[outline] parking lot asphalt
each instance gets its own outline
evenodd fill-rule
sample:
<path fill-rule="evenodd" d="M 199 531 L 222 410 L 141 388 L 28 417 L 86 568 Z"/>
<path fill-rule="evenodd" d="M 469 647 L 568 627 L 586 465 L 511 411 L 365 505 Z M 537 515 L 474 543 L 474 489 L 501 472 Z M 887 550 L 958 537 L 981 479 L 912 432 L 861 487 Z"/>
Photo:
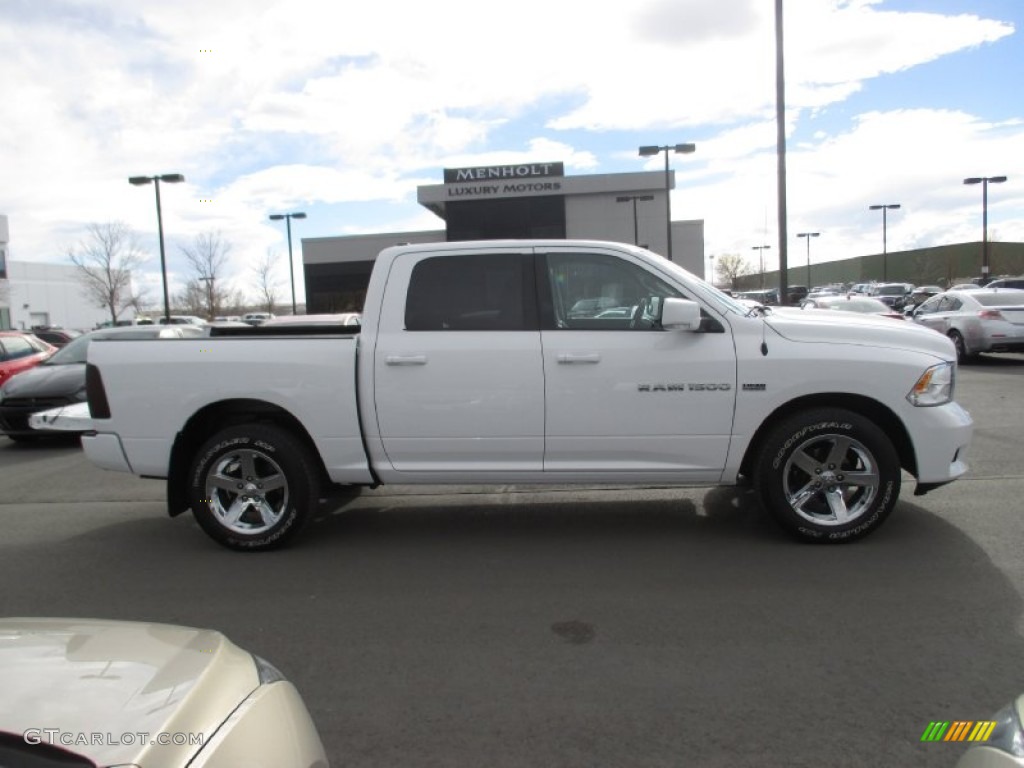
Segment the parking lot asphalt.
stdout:
<path fill-rule="evenodd" d="M 189 518 L 167 519 L 161 483 L 98 470 L 87 462 L 74 442 L 22 447 L 0 439 L 0 615 L 77 616 L 157 621 L 215 628 L 279 666 L 300 688 L 335 766 L 953 766 L 964 746 L 919 741 L 930 720 L 983 720 L 1024 690 L 1024 563 L 1023 356 L 1003 354 L 961 368 L 957 399 L 973 414 L 976 426 L 968 477 L 918 498 L 908 477 L 893 517 L 872 538 L 834 548 L 796 544 L 782 535 L 741 488 L 384 488 L 365 492 L 342 510 L 328 510 L 290 550 L 255 555 L 229 552 L 210 542 Z"/>

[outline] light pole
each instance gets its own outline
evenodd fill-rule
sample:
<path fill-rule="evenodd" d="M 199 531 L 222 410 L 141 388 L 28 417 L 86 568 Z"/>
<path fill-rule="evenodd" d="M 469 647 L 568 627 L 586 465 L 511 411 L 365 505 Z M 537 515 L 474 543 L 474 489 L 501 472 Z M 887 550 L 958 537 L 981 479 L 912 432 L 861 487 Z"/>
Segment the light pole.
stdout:
<path fill-rule="evenodd" d="M 981 183 L 983 188 L 983 240 L 981 277 L 984 282 L 988 281 L 990 265 L 989 264 L 989 249 L 987 231 L 987 217 L 988 199 L 987 188 L 989 183 L 1002 183 L 1008 180 L 1006 176 L 996 176 L 992 177 L 970 177 L 963 180 L 964 185 L 975 185 Z"/>
<path fill-rule="evenodd" d="M 760 286 L 762 291 L 764 291 L 764 282 L 765 278 L 764 269 L 764 262 L 763 251 L 772 247 L 770 245 L 764 244 L 766 245 L 754 246 L 751 249 L 759 251 L 760 277 Z"/>
<path fill-rule="evenodd" d="M 706 282 L 709 282 L 714 288 L 715 284 L 715 276 L 714 263 L 715 255 L 710 253 L 709 257 L 710 263 L 710 279 Z"/>
<path fill-rule="evenodd" d="M 691 143 L 680 144 L 659 146 L 655 145 L 647 145 L 639 147 L 639 155 L 643 157 L 653 156 L 663 152 L 665 157 L 664 170 L 664 182 L 666 198 L 667 257 L 671 262 L 673 258 L 672 229 L 670 196 L 669 151 L 682 154 L 687 154 L 695 152 L 695 144 Z"/>
<path fill-rule="evenodd" d="M 140 186 L 154 182 L 158 223 L 158 232 L 162 278 L 163 292 L 165 325 L 170 323 L 169 299 L 166 266 L 164 239 L 162 224 L 162 217 L 160 191 L 160 182 L 173 183 L 183 182 L 186 178 L 181 174 L 163 174 L 152 176 L 133 176 L 128 179 L 130 184 Z"/>
<path fill-rule="evenodd" d="M 213 321 L 215 316 L 214 297 L 214 285 L 215 277 L 211 276 L 207 277 L 199 277 L 198 280 L 207 283 L 207 292 L 208 304 L 209 320 Z"/>
<path fill-rule="evenodd" d="M 290 223 L 292 219 L 305 219 L 307 215 L 303 212 L 295 212 L 284 214 L 270 214 L 269 220 L 280 220 L 284 219 L 286 221 L 288 244 L 290 281 L 291 287 L 292 311 L 292 315 L 297 315 L 294 274 L 292 250 L 292 243 Z"/>
<path fill-rule="evenodd" d="M 896 210 L 901 208 L 901 204 L 877 204 L 869 206 L 869 210 L 881 210 L 883 215 L 883 282 L 887 282 L 887 210 Z"/>
<path fill-rule="evenodd" d="M 804 232 L 796 234 L 798 238 L 805 238 L 806 242 L 807 262 L 807 276 L 806 274 L 807 289 L 810 290 L 811 286 L 810 248 L 810 239 L 819 236 L 820 232 Z"/>
<path fill-rule="evenodd" d="M 638 201 L 649 201 L 654 199 L 654 195 L 625 195 L 616 197 L 616 202 L 620 203 L 632 201 L 634 232 L 634 245 L 639 245 L 638 232 L 638 228 L 637 205 Z"/>

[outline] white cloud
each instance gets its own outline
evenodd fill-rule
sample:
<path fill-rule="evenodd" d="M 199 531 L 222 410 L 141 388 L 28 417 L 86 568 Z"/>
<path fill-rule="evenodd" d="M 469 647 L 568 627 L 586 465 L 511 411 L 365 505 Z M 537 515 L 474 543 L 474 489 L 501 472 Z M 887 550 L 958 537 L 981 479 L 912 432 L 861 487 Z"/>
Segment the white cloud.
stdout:
<path fill-rule="evenodd" d="M 708 252 L 745 251 L 765 237 L 775 240 L 774 22 L 771 4 L 762 0 L 651 0 L 598 6 L 583 0 L 524 0 L 504 7 L 472 0 L 388 0 L 352 5 L 309 0 L 179 0 L 171 4 L 152 0 L 7 0 L 0 14 L 0 44 L 5 52 L 5 118 L 0 123 L 0 210 L 10 216 L 14 258 L 59 259 L 85 223 L 124 218 L 156 245 L 153 190 L 129 187 L 128 175 L 180 172 L 189 180 L 164 192 L 165 228 L 172 243 L 205 230 L 221 230 L 236 243 L 234 263 L 239 269 L 270 247 L 282 247 L 281 230 L 265 221 L 270 210 L 321 207 L 303 228 L 318 235 L 442 226 L 414 202 L 416 185 L 440 182 L 440 167 L 561 159 L 573 174 L 661 166 L 657 157 L 645 165 L 631 148 L 667 133 L 675 140 L 698 140 L 698 152 L 674 162 L 678 180 L 672 208 L 681 216 L 706 218 Z M 904 204 L 890 231 L 892 247 L 977 237 L 978 195 L 957 185 L 964 175 L 1003 173 L 1020 179 L 1021 123 L 971 114 L 951 103 L 915 111 L 886 107 L 857 115 L 845 111 L 853 96 L 861 103 L 877 79 L 1001 40 L 1014 32 L 1010 24 L 973 15 L 892 12 L 881 0 L 786 0 L 787 93 L 790 146 L 789 164 L 791 232 L 808 226 L 828 231 L 814 247 L 825 257 L 876 250 L 879 226 L 865 206 L 893 199 Z M 993 233 L 1024 241 L 1022 196 L 1008 183 L 991 202 Z M 814 115 L 824 116 L 814 132 L 797 131 Z"/>

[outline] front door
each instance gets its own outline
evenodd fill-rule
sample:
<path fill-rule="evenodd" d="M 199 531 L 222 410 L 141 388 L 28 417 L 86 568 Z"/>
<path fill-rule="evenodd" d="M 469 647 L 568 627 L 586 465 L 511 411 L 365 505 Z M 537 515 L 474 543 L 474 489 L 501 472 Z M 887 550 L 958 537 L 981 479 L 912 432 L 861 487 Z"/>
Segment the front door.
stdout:
<path fill-rule="evenodd" d="M 539 270 L 543 330 L 541 335 L 546 383 L 546 413 L 545 472 L 596 473 L 610 481 L 628 476 L 689 482 L 717 482 L 724 467 L 732 429 L 736 380 L 736 361 L 732 338 L 725 322 L 708 317 L 706 332 L 666 331 L 656 322 L 658 302 L 666 297 L 689 298 L 640 261 L 621 252 L 595 249 L 547 248 Z"/>

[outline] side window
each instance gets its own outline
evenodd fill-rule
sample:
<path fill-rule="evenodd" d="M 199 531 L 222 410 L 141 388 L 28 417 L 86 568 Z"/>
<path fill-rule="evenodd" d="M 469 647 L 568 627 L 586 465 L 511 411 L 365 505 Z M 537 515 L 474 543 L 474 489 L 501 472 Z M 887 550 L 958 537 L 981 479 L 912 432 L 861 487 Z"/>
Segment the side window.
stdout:
<path fill-rule="evenodd" d="M 916 313 L 920 315 L 933 313 L 937 311 L 942 298 L 943 297 L 935 297 L 930 299 L 929 299 L 920 306 Z"/>
<path fill-rule="evenodd" d="M 628 329 L 649 330 L 657 328 L 656 318 L 660 315 L 661 301 L 667 297 L 682 297 L 679 291 L 639 266 L 612 255 L 587 253 L 553 253 L 547 255 L 547 280 L 550 289 L 555 328 L 566 329 L 618 330 Z"/>
<path fill-rule="evenodd" d="M 5 339 L 4 346 L 7 349 L 3 359 L 10 360 L 28 357 L 36 353 L 37 351 L 26 339 L 18 337 L 9 337 Z"/>
<path fill-rule="evenodd" d="M 944 311 L 958 311 L 962 308 L 963 303 L 962 299 L 950 297 L 949 304 L 943 307 Z"/>
<path fill-rule="evenodd" d="M 405 328 L 409 331 L 436 331 L 443 330 L 466 331 L 516 331 L 536 329 L 532 282 L 532 257 L 521 254 L 476 254 L 463 256 L 442 256 L 424 259 L 412 269 L 405 310 Z"/>

